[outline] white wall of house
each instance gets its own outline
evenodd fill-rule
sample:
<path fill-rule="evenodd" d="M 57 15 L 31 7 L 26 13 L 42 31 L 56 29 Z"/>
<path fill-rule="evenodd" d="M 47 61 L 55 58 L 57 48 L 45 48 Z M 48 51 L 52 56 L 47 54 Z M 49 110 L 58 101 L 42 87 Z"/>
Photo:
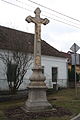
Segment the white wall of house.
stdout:
<path fill-rule="evenodd" d="M 46 77 L 46 81 L 45 82 L 48 88 L 53 88 L 53 84 L 56 84 L 55 82 L 52 82 L 52 67 L 57 67 L 58 71 L 57 77 L 57 86 L 60 87 L 67 87 L 67 59 L 65 58 L 56 57 L 46 56 L 42 56 L 42 61 L 41 59 L 42 63 L 42 66 L 44 66 L 44 74 Z M 30 69 L 28 71 L 24 78 L 24 82 L 23 83 L 20 87 L 20 88 L 24 87 L 25 89 L 27 87 L 30 81 L 29 80 L 30 75 L 31 77 L 32 72 L 31 68 L 32 68 L 33 65 L 32 65 Z"/>
<path fill-rule="evenodd" d="M 42 66 L 44 66 L 44 74 L 46 77 L 46 81 L 45 82 L 48 88 L 53 88 L 53 84 L 56 84 L 55 82 L 52 82 L 52 67 L 57 67 L 58 71 L 57 77 L 57 85 L 61 87 L 67 87 L 67 59 L 65 58 L 56 57 L 48 56 L 42 56 L 41 60 L 42 62 Z M 5 73 L 3 69 L 4 69 L 4 66 L 2 62 L 0 60 L 0 90 L 7 90 L 8 88 L 8 86 Z M 31 70 L 33 66 L 33 64 L 32 64 L 30 69 L 28 71 L 24 77 L 24 80 L 19 89 L 26 89 L 30 81 L 29 80 L 30 75 L 31 77 L 32 71 L 33 70 Z"/>
<path fill-rule="evenodd" d="M 8 88 L 8 84 L 6 78 L 6 74 L 5 73 L 6 71 L 5 66 L 1 60 L 0 61 L 0 90 L 7 90 Z"/>
<path fill-rule="evenodd" d="M 42 59 L 42 65 L 45 66 L 44 69 L 44 73 L 46 77 L 46 81 L 45 81 L 48 87 L 53 87 L 53 84 L 56 84 L 55 82 L 52 82 L 52 67 L 56 67 L 58 70 L 57 77 L 57 85 L 61 87 L 67 87 L 67 59 L 63 58 L 57 57 L 43 56 Z"/>

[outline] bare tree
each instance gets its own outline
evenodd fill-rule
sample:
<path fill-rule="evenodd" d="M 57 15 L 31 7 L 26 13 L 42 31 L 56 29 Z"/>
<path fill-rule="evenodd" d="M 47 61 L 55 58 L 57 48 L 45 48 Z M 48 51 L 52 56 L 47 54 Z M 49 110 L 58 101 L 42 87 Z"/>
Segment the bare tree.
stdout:
<path fill-rule="evenodd" d="M 32 54 L 29 53 L 29 49 L 31 49 L 31 44 L 26 42 L 24 39 L 24 42 L 15 40 L 16 41 L 9 41 L 8 46 L 9 46 L 8 50 L 2 50 L 2 52 L 0 52 L 0 61 L 1 59 L 4 64 L 5 64 L 6 70 L 6 72 L 7 80 L 10 92 L 14 94 L 15 93 L 16 93 L 21 84 L 22 84 L 24 76 L 27 72 L 27 71 L 32 63 Z M 24 43 L 26 43 L 24 46 L 23 42 Z"/>

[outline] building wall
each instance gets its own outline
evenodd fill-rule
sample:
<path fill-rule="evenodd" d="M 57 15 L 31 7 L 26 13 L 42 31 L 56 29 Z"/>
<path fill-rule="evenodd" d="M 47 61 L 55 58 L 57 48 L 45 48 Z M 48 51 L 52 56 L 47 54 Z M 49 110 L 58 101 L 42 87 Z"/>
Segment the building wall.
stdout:
<path fill-rule="evenodd" d="M 80 73 L 80 65 L 76 65 L 76 71 L 79 75 Z M 73 65 L 69 64 L 68 65 L 68 69 L 70 69 L 71 71 L 71 66 Z"/>
<path fill-rule="evenodd" d="M 57 84 L 54 82 L 52 82 L 52 67 L 57 67 L 58 69 L 58 76 L 57 80 L 58 78 L 57 83 L 58 87 L 67 87 L 67 69 L 68 71 L 67 66 L 67 59 L 63 58 L 55 57 L 46 56 L 42 56 L 42 66 L 44 66 L 44 74 L 46 77 L 46 81 L 45 82 L 48 88 L 53 88 L 53 84 Z M 30 75 L 32 74 L 32 70 L 30 69 L 29 69 L 26 75 L 25 75 L 23 84 L 19 87 L 21 88 L 24 87 L 24 88 L 28 86 L 29 82 L 30 82 L 29 79 Z M 33 64 L 31 67 L 32 69 Z M 27 83 L 28 83 L 28 84 L 24 84 Z"/>
<path fill-rule="evenodd" d="M 56 83 L 54 82 L 53 84 L 52 79 L 52 67 L 57 67 L 58 69 L 58 76 L 57 81 L 57 86 L 62 87 L 67 87 L 67 59 L 63 58 L 56 57 L 46 56 L 42 56 L 41 60 L 42 58 L 42 66 L 44 66 L 44 74 L 46 77 L 46 81 L 45 82 L 48 88 L 52 88 L 54 83 L 55 85 Z M 7 90 L 8 88 L 7 80 L 6 79 L 6 75 L 3 69 L 4 69 L 4 66 L 2 62 L 0 60 L 0 90 Z M 24 80 L 19 89 L 26 89 L 30 81 L 29 80 L 30 75 L 31 77 L 32 71 L 33 70 L 31 70 L 33 66 L 33 64 L 32 64 L 30 69 L 29 69 L 24 77 Z"/>
<path fill-rule="evenodd" d="M 0 90 L 7 90 L 8 88 L 8 84 L 6 79 L 6 75 L 5 72 L 6 74 L 6 70 L 5 66 L 1 60 L 0 61 Z"/>
<path fill-rule="evenodd" d="M 55 57 L 51 57 L 47 56 L 49 57 L 43 56 L 42 59 L 42 65 L 45 66 L 44 69 L 44 73 L 46 77 L 46 83 L 48 87 L 53 87 L 53 84 L 56 84 L 55 82 L 52 82 L 52 67 L 57 67 L 58 71 L 57 79 L 57 85 L 63 87 L 67 87 L 67 60 L 63 58 Z"/>

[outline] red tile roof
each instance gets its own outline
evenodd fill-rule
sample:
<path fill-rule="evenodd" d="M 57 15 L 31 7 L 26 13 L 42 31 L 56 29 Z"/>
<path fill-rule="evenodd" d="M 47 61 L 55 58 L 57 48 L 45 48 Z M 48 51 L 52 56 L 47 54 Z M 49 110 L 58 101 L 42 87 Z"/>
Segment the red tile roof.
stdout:
<path fill-rule="evenodd" d="M 65 52 L 61 52 L 65 57 L 71 59 L 71 54 Z"/>
<path fill-rule="evenodd" d="M 34 34 L 24 32 L 12 29 L 13 28 L 9 28 L 2 26 L 0 26 L 0 49 L 11 50 L 16 50 L 16 49 L 24 52 L 28 52 L 26 51 L 29 50 L 29 52 L 33 53 L 34 45 Z M 41 48 L 42 55 L 53 56 L 57 57 L 61 57 L 66 58 L 66 56 L 61 52 L 56 49 L 43 40 L 42 39 Z"/>

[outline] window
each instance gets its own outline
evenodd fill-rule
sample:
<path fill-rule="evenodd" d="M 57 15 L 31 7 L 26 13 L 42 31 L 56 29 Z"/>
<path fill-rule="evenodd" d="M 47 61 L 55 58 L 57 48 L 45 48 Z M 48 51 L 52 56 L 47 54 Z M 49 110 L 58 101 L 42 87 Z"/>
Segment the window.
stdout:
<path fill-rule="evenodd" d="M 42 66 L 42 72 L 44 75 L 44 66 Z"/>
<path fill-rule="evenodd" d="M 52 67 L 52 82 L 57 82 L 57 67 Z"/>

